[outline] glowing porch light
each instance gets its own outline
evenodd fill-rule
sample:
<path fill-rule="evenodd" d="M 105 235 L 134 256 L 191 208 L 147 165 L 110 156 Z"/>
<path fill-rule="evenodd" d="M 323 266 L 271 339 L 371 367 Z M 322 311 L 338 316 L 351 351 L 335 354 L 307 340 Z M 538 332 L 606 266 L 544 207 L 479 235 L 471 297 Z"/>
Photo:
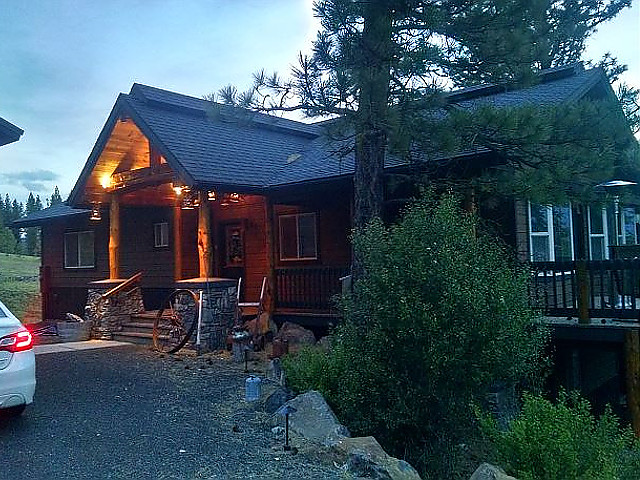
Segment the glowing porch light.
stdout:
<path fill-rule="evenodd" d="M 100 185 L 105 189 L 109 188 L 110 187 L 112 182 L 111 177 L 110 175 L 106 174 L 100 178 Z"/>

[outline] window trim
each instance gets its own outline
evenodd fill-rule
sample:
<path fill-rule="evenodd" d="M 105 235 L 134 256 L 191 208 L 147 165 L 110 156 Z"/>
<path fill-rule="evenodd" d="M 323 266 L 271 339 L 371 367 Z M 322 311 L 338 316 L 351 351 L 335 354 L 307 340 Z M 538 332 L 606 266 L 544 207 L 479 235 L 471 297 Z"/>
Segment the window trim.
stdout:
<path fill-rule="evenodd" d="M 284 214 L 278 216 L 279 230 L 279 260 L 284 262 L 297 261 L 311 261 L 318 260 L 318 239 L 317 216 L 316 212 L 300 212 L 302 213 Z M 312 257 L 301 257 L 300 226 L 300 217 L 313 217 L 314 235 L 314 247 L 315 255 Z M 283 225 L 282 218 L 295 218 L 296 232 L 296 241 L 297 257 L 289 257 L 285 258 L 283 255 Z"/>
<path fill-rule="evenodd" d="M 63 265 L 64 269 L 76 270 L 83 269 L 90 269 L 95 268 L 96 264 L 95 251 L 95 230 L 82 230 L 80 231 L 72 231 L 64 233 L 63 242 Z M 80 245 L 79 239 L 82 234 L 91 234 L 93 240 L 92 244 L 93 248 L 92 265 L 80 265 L 81 256 Z M 76 237 L 78 256 L 77 260 L 78 264 L 77 266 L 71 266 L 67 265 L 68 252 L 67 249 L 67 238 L 72 235 Z"/>
<path fill-rule="evenodd" d="M 603 244 L 604 256 L 603 260 L 608 260 L 610 257 L 610 246 L 611 244 L 609 232 L 608 215 L 606 207 L 594 207 L 588 206 L 587 216 L 588 230 L 589 243 L 588 247 L 589 251 L 589 259 L 593 260 L 592 238 L 602 238 L 604 243 Z M 591 217 L 593 208 L 600 208 L 603 225 L 603 233 L 592 233 L 592 225 Z"/>
<path fill-rule="evenodd" d="M 170 242 L 169 221 L 163 221 L 161 222 L 157 222 L 153 223 L 154 248 L 166 248 L 170 246 Z M 162 243 L 162 226 L 166 226 L 166 243 L 163 244 L 158 242 L 159 239 Z M 158 238 L 157 232 L 160 231 L 160 238 Z M 160 226 L 160 230 L 156 229 Z"/>

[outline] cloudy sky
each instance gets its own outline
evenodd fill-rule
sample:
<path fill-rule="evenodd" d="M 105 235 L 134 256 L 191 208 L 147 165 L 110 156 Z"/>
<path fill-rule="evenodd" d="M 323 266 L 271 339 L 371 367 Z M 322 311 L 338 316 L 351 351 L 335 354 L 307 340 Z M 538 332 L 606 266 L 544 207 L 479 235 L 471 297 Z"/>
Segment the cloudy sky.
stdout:
<path fill-rule="evenodd" d="M 262 68 L 286 73 L 300 50 L 307 50 L 317 28 L 309 0 L 111 0 L 107 2 L 79 0 L 0 0 L 0 116 L 23 128 L 26 132 L 19 142 L 0 148 L 0 191 L 24 201 L 30 190 L 46 198 L 57 184 L 64 198 L 69 193 L 119 92 L 128 92 L 134 81 L 200 97 L 231 83 L 243 89 L 249 86 L 252 73 Z M 630 67 L 623 81 L 640 88 L 640 6 L 636 0 L 632 8 L 624 11 L 614 22 L 606 25 L 592 38 L 586 58 L 599 58 L 608 50 Z"/>

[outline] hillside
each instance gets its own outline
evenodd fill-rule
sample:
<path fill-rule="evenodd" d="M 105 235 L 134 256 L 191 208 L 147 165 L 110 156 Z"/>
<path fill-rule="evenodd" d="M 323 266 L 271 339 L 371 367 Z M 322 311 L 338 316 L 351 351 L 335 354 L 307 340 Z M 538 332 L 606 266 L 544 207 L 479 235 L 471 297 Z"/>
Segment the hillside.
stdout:
<path fill-rule="evenodd" d="M 20 319 L 27 308 L 28 304 L 34 300 L 38 293 L 39 289 L 39 282 L 38 278 L 40 261 L 39 257 L 16 255 L 0 253 L 0 300 Z"/>

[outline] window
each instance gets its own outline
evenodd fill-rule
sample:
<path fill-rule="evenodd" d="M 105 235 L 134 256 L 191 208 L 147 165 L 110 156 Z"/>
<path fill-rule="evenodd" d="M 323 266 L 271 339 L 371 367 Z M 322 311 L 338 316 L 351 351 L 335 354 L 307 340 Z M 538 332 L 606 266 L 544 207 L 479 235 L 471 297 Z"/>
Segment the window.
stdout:
<path fill-rule="evenodd" d="M 154 247 L 169 247 L 169 226 L 167 222 L 163 222 L 161 223 L 156 223 L 153 225 L 154 229 Z"/>
<path fill-rule="evenodd" d="M 570 206 L 550 206 L 538 205 L 529 203 L 529 221 L 530 243 L 531 260 L 539 262 L 550 261 L 561 261 L 572 260 L 574 256 L 573 247 L 573 228 L 571 210 Z"/>
<path fill-rule="evenodd" d="M 606 209 L 598 207 L 589 207 L 588 209 L 589 251 L 590 259 L 595 260 L 604 260 L 609 258 L 608 241 L 608 226 Z"/>
<path fill-rule="evenodd" d="M 283 215 L 279 217 L 280 233 L 280 260 L 317 260 L 316 213 L 304 213 L 303 214 Z"/>
<path fill-rule="evenodd" d="M 89 268 L 94 267 L 94 231 L 83 231 L 81 232 L 75 232 L 65 233 L 64 240 L 64 264 L 65 268 Z"/>

